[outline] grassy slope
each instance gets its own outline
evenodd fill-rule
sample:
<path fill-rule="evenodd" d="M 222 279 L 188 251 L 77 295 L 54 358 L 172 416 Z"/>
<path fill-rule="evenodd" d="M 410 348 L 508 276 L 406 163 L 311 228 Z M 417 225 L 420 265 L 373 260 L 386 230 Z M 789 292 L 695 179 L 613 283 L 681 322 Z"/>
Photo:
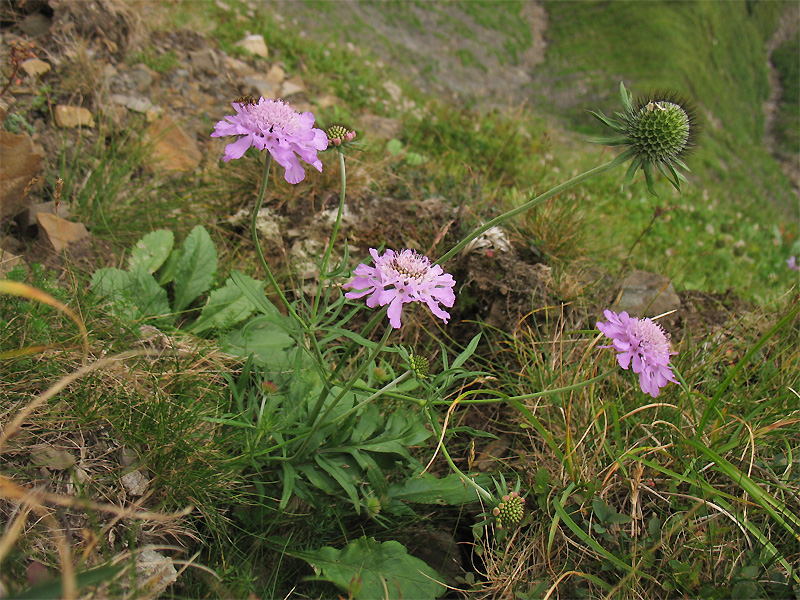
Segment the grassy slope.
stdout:
<path fill-rule="evenodd" d="M 663 87 L 682 91 L 698 103 L 706 130 L 700 147 L 689 160 L 690 182 L 680 197 L 660 181 L 661 200 L 649 197 L 640 183 L 621 194 L 622 171 L 609 174 L 584 187 L 589 195 L 582 208 L 591 230 L 600 227 L 608 232 L 590 254 L 614 272 L 651 220 L 655 206 L 671 209 L 651 227 L 630 257 L 629 266 L 665 273 L 680 287 L 716 291 L 732 288 L 748 298 L 762 300 L 782 291 L 791 279 L 784 262 L 798 237 L 797 197 L 784 173 L 762 144 L 764 124 L 762 105 L 769 93 L 764 43 L 772 33 L 788 3 L 652 2 L 548 2 L 547 63 L 536 67 L 527 112 L 484 114 L 479 127 L 474 113 L 457 111 L 450 103 L 439 106 L 409 88 L 407 94 L 434 110 L 435 118 L 418 121 L 405 117 L 404 141 L 432 159 L 427 172 L 448 176 L 439 192 L 458 201 L 464 194 L 451 181 L 472 182 L 476 172 L 487 204 L 512 194 L 511 188 L 543 187 L 564 181 L 564 173 L 588 169 L 607 158 L 599 147 L 585 144 L 585 138 L 602 132 L 599 125 L 585 110 L 600 109 L 608 115 L 619 109 L 618 84 L 622 80 L 636 95 Z M 382 77 L 400 81 L 403 75 L 368 72 L 370 44 L 358 69 L 343 68 L 352 61 L 327 41 L 343 41 L 335 25 L 312 36 L 329 50 L 322 55 L 314 51 L 315 44 L 298 44 L 268 28 L 263 31 L 280 58 L 294 62 L 297 55 L 305 53 L 303 64 L 314 64 L 323 74 L 318 83 L 332 83 L 336 93 L 352 102 L 352 108 L 394 112 L 388 105 L 366 106 L 358 89 L 380 90 Z M 494 54 L 506 65 L 528 46 L 518 2 L 466 2 L 458 5 L 484 27 L 498 31 Z M 540 120 L 530 116 L 554 115 L 584 140 L 569 148 L 545 141 L 549 133 Z M 408 3 L 382 3 L 381 10 L 396 27 L 413 32 L 423 27 Z M 430 65 L 401 51 L 402 47 L 387 38 L 378 44 L 391 50 L 393 64 L 435 74 L 437 57 L 429 57 Z M 348 25 L 347 41 L 376 40 L 368 24 L 356 17 Z M 454 26 L 436 4 L 416 3 L 413 8 L 429 10 L 447 31 Z M 323 7 L 314 2 L 303 5 L 306 16 Z M 328 8 L 324 14 L 326 24 L 342 17 Z M 547 152 L 556 156 L 545 171 L 541 167 Z M 527 139 L 514 132 L 521 127 L 528 131 Z"/>
<path fill-rule="evenodd" d="M 749 100 L 729 88 L 737 79 L 735 76 L 714 78 L 713 85 L 689 69 L 689 62 L 652 51 L 653 40 L 671 41 L 680 45 L 681 39 L 673 39 L 665 16 L 661 29 L 654 26 L 661 21 L 645 17 L 642 13 L 629 15 L 613 3 L 605 6 L 610 11 L 603 16 L 595 11 L 598 5 L 583 4 L 551 5 L 551 60 L 547 68 L 555 80 L 561 72 L 567 87 L 569 76 L 586 80 L 587 72 L 597 78 L 593 93 L 575 98 L 569 114 L 582 115 L 578 108 L 600 108 L 611 113 L 619 103 L 614 96 L 617 81 L 623 78 L 634 90 L 645 89 L 649 85 L 667 85 L 672 83 L 682 88 L 690 77 L 694 87 L 690 90 L 704 106 L 712 106 L 717 116 L 724 115 L 730 121 L 727 128 L 709 131 L 709 142 L 690 165 L 695 169 L 693 184 L 680 202 L 685 206 L 695 206 L 695 211 L 685 208 L 672 213 L 671 220 L 660 222 L 633 259 L 640 266 L 662 269 L 687 285 L 716 287 L 730 279 L 730 274 L 751 264 L 754 255 L 759 258 L 758 266 L 772 261 L 776 267 L 780 266 L 780 253 L 771 246 L 770 234 L 762 230 L 746 231 L 734 219 L 738 208 L 734 203 L 744 206 L 753 196 L 749 188 L 738 190 L 738 174 L 718 168 L 717 152 L 725 151 L 729 160 L 737 160 L 760 175 L 755 184 L 746 179 L 742 184 L 765 190 L 776 197 L 786 193 L 785 183 L 777 177 L 772 181 L 762 174 L 773 172 L 768 160 L 772 159 L 754 149 L 746 154 L 747 162 L 736 156 L 737 143 L 752 148 L 758 143 L 759 121 L 753 116 L 752 105 L 758 106 L 760 96 L 754 92 Z M 561 158 L 568 151 L 557 142 L 547 147 L 536 140 L 530 143 L 531 157 L 497 141 L 510 138 L 517 145 L 525 142 L 512 134 L 517 124 L 515 115 L 489 115 L 478 133 L 474 128 L 475 117 L 467 113 L 454 113 L 452 110 L 442 110 L 437 114 L 441 121 L 430 129 L 437 133 L 427 149 L 431 154 L 430 172 L 441 168 L 453 169 L 456 188 L 462 182 L 457 178 L 459 161 L 466 160 L 483 172 L 487 187 L 531 182 L 526 172 L 536 165 L 536 174 L 555 184 L 562 174 L 546 173 L 539 167 L 540 153 L 551 151 L 565 164 L 587 167 L 597 163 L 600 148 L 583 145 L 574 154 Z M 353 64 L 347 54 L 336 49 L 327 52 L 323 44 L 312 43 L 288 34 L 284 36 L 266 19 L 257 27 L 250 24 L 252 30 L 266 33 L 276 57 L 285 60 L 291 71 L 300 70 L 300 65 L 312 65 L 303 75 L 313 82 L 319 82 L 321 90 L 327 82 L 349 105 L 346 109 L 355 114 L 364 107 L 365 94 L 358 92 L 358 86 L 362 84 L 378 89 L 385 75 Z M 780 438 L 769 445 L 763 441 L 771 431 L 772 424 L 793 418 L 796 399 L 787 392 L 776 395 L 774 389 L 786 390 L 789 371 L 783 371 L 781 364 L 798 364 L 791 340 L 785 342 L 786 354 L 793 354 L 782 362 L 776 359 L 773 367 L 770 359 L 759 366 L 772 369 L 773 383 L 760 373 L 749 373 L 746 381 L 740 383 L 745 387 L 758 383 L 761 387 L 750 392 L 746 389 L 740 394 L 730 394 L 724 399 L 732 414 L 747 415 L 749 423 L 754 411 L 762 411 L 758 455 L 775 457 L 776 460 L 786 458 L 781 455 Z M 599 215 L 604 215 L 603 227 L 612 228 L 622 241 L 620 247 L 637 236 L 640 228 L 651 216 L 653 201 L 646 196 L 641 183 L 636 185 L 630 195 L 619 194 L 618 183 L 623 174 L 619 171 L 586 188 L 587 205 L 594 201 Z M 197 491 L 214 491 L 201 482 L 225 478 L 203 471 L 198 476 L 198 487 L 182 472 L 189 471 L 197 476 L 198 471 L 187 469 L 186 456 L 191 456 L 195 449 L 173 446 L 167 441 L 173 430 L 165 430 L 161 437 L 148 430 L 150 420 L 140 418 L 152 411 L 152 422 L 170 422 L 170 415 L 158 412 L 159 407 L 146 402 L 141 414 L 136 412 L 137 427 L 120 427 L 121 433 L 130 437 L 131 442 L 141 441 L 149 444 L 155 454 L 150 459 L 156 467 L 163 464 L 181 465 L 181 473 L 171 473 L 168 475 L 184 475 L 183 490 L 170 481 L 169 490 L 177 495 L 197 496 Z M 719 24 L 726 19 L 721 8 L 711 4 L 692 3 L 683 5 L 647 4 L 648 9 L 661 10 L 666 16 L 683 12 L 687 29 L 699 35 L 704 26 L 713 23 L 722 30 L 714 30 L 720 45 L 724 43 L 731 53 L 738 43 L 745 47 L 747 42 L 757 49 L 756 39 L 769 34 L 768 19 L 763 15 L 756 20 L 746 21 L 746 12 L 732 7 L 741 22 L 732 25 L 738 36 L 726 35 L 727 29 Z M 738 257 L 722 237 L 722 245 L 703 252 L 678 253 L 676 257 L 665 261 L 664 249 L 677 242 L 706 241 L 716 245 L 717 235 L 708 233 L 708 226 L 720 228 L 722 224 L 731 227 L 737 237 L 747 237 L 747 245 Z M 273 565 L 268 562 L 261 564 L 259 552 L 244 545 L 220 551 L 248 555 L 241 560 L 238 576 L 242 578 L 241 589 L 247 589 L 251 579 Z M 711 388 L 720 375 L 712 370 L 707 356 L 698 355 L 698 360 L 681 357 L 680 369 L 690 373 L 692 381 L 707 382 Z M 768 273 L 761 268 L 752 268 L 747 273 L 737 274 L 736 288 L 745 292 L 745 286 L 752 285 L 755 295 L 769 289 Z M 316 516 L 322 531 L 313 538 L 318 544 L 324 534 L 336 533 L 336 521 L 346 510 L 339 512 L 337 507 L 330 507 L 330 514 Z M 243 25 L 234 21 L 223 22 L 223 13 L 217 22 L 219 38 L 224 43 L 239 39 Z M 760 81 L 758 51 L 742 53 L 742 64 L 736 68 L 749 73 L 747 81 Z M 182 406 L 185 399 L 193 399 L 194 395 L 177 388 L 168 373 L 164 384 L 166 397 L 175 398 L 175 406 Z M 627 37 L 640 39 L 639 54 L 607 41 L 618 31 L 628 31 Z M 680 538 L 671 539 L 676 544 L 675 555 L 686 559 L 686 565 L 706 565 L 698 560 L 690 546 L 679 544 Z M 704 46 L 695 40 L 698 56 L 717 56 L 718 63 L 723 64 L 722 54 L 718 56 L 708 35 Z M 628 429 L 621 432 L 637 444 L 640 433 L 631 418 L 626 423 Z M 610 445 L 607 451 L 612 460 L 627 448 L 627 439 Z M 610 464 L 604 453 L 596 466 L 586 461 L 589 477 Z M 534 136 L 542 134 L 543 127 L 525 115 L 519 122 L 529 126 Z M 658 74 L 648 75 L 650 69 L 642 58 L 669 63 L 659 67 Z M 263 519 L 268 524 L 257 532 L 267 536 L 277 522 L 272 514 Z M 753 205 L 753 214 L 769 222 L 780 222 L 773 216 L 760 214 L 762 205 Z M 605 428 L 600 432 L 603 435 L 587 435 L 586 448 L 594 452 L 594 447 L 588 447 L 598 439 L 604 440 Z M 632 396 L 626 399 L 633 406 L 641 400 L 637 390 L 624 386 Z M 576 120 L 574 126 L 582 131 L 589 131 L 591 121 Z M 731 207 L 719 206 L 715 209 L 709 206 L 716 198 L 731 202 Z M 739 357 L 752 341 L 749 336 L 736 336 L 742 340 Z M 771 399 L 758 405 L 748 405 L 748 396 Z M 739 432 L 731 434 L 731 447 L 747 446 L 740 443 Z M 703 89 L 714 90 L 716 84 L 720 89 L 727 90 L 727 95 L 715 96 Z M 109 415 L 114 420 L 124 424 L 132 420 L 125 415 Z M 568 73 L 570 63 L 585 65 L 578 73 Z M 568 46 L 582 34 L 593 41 Z M 604 405 L 597 413 L 588 416 L 598 422 L 607 409 Z M 520 343 L 521 352 L 536 348 L 533 343 Z M 454 198 L 468 197 L 468 191 L 453 191 Z M 655 534 L 642 547 L 652 547 L 659 536 Z M 215 499 L 200 499 L 206 507 L 214 507 Z M 213 404 L 214 398 L 203 403 L 186 402 L 186 406 Z M 286 529 L 300 529 L 301 523 L 286 523 Z M 591 237 L 609 238 L 601 229 L 599 235 L 596 228 Z M 557 435 L 563 432 L 555 420 L 552 432 Z M 487 156 L 501 156 L 490 163 L 480 161 Z M 616 254 L 607 257 L 609 265 L 618 262 Z M 617 204 L 627 202 L 623 210 L 611 210 Z M 787 433 L 786 450 L 791 452 L 790 433 Z M 659 183 L 659 190 L 668 195 L 666 184 Z M 238 575 L 225 572 L 228 583 Z M 218 380 L 213 381 L 218 392 L 224 385 Z M 121 409 L 125 409 L 124 394 L 119 395 Z M 519 381 L 519 385 L 528 385 L 513 373 L 511 378 Z M 302 575 L 293 573 L 286 581 L 296 580 Z M 708 545 L 713 546 L 718 539 L 710 535 Z M 509 14 L 513 15 L 517 5 L 509 5 Z M 563 429 L 569 435 L 571 424 L 565 423 Z M 610 394 L 611 398 L 622 397 L 624 392 Z M 422 143 L 410 134 L 407 138 L 415 143 Z M 354 523 L 346 523 L 348 530 L 357 528 Z M 178 454 L 162 452 L 159 449 L 175 450 Z M 777 279 L 776 289 L 787 279 Z M 601 39 L 597 32 L 602 29 L 606 38 Z M 607 60 L 604 67 L 601 60 L 604 52 Z M 675 453 L 676 459 L 681 457 L 680 448 Z M 663 578 L 677 577 L 669 572 Z M 568 20 L 569 28 L 563 26 L 563 20 Z M 732 107 L 726 103 L 728 99 L 736 104 Z M 711 200 L 706 201 L 703 196 L 705 191 Z M 475 12 L 483 5 L 475 4 Z M 711 69 L 706 74 L 713 79 Z M 763 410 L 762 405 L 768 405 L 769 410 Z M 624 10 L 632 12 L 630 5 Z M 605 30 L 597 24 L 604 23 Z M 185 367 L 175 369 L 180 373 Z M 716 555 L 708 555 L 716 561 Z M 673 414 L 666 419 L 674 420 Z M 686 584 L 689 590 L 696 589 Z M 497 20 L 501 28 L 502 19 Z M 209 595 L 204 588 L 202 594 Z M 207 12 L 205 18 L 212 18 Z M 202 390 L 206 384 L 197 387 Z M 542 492 L 545 498 L 549 492 Z"/>
<path fill-rule="evenodd" d="M 761 106 L 769 94 L 764 43 L 786 5 L 782 3 L 726 3 L 616 2 L 570 3 L 548 2 L 550 43 L 548 61 L 540 77 L 539 101 L 581 133 L 599 134 L 599 124 L 581 109 L 597 107 L 609 114 L 620 107 L 614 84 L 621 79 L 634 94 L 665 87 L 684 91 L 698 103 L 706 125 L 701 146 L 689 162 L 693 172 L 682 199 L 672 195 L 663 183 L 659 188 L 670 202 L 680 206 L 668 219 L 661 219 L 633 256 L 635 265 L 667 273 L 687 287 L 722 290 L 732 286 L 750 297 L 762 297 L 783 287 L 774 284 L 784 279 L 788 243 L 797 238 L 797 198 L 776 162 L 761 144 L 764 126 Z M 655 201 L 646 197 L 640 186 L 633 186 L 631 195 L 620 194 L 614 183 L 622 176 L 614 173 L 597 189 L 596 217 L 620 240 L 620 247 L 627 247 L 649 221 Z M 610 252 L 611 263 L 619 259 L 618 252 Z M 589 160 L 578 160 L 582 167 L 591 164 Z"/>

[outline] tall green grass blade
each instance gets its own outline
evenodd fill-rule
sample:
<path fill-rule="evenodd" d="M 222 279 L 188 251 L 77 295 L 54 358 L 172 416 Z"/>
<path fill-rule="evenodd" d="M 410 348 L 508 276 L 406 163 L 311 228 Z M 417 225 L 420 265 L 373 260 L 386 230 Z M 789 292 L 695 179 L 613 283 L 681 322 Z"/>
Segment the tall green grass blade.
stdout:
<path fill-rule="evenodd" d="M 785 505 L 772 495 L 763 490 L 758 484 L 728 461 L 703 444 L 691 439 L 685 441 L 716 464 L 718 470 L 726 475 L 737 484 L 748 494 L 777 522 L 785 529 L 800 543 L 800 518 L 786 510 Z"/>
<path fill-rule="evenodd" d="M 733 380 L 744 367 L 748 365 L 753 356 L 763 347 L 770 338 L 794 320 L 800 311 L 800 303 L 799 303 L 781 319 L 756 342 L 737 363 L 718 387 L 713 397 L 712 397 L 702 415 L 696 430 L 696 439 L 700 440 L 704 432 L 706 424 L 717 410 L 717 406 L 722 396 Z"/>
<path fill-rule="evenodd" d="M 633 566 L 626 563 L 604 548 L 572 519 L 563 506 L 560 499 L 553 497 L 552 504 L 559 517 L 582 542 L 591 548 L 598 554 L 621 569 L 628 572 L 636 572 L 637 576 L 654 581 L 653 577 L 643 572 L 637 572 Z"/>

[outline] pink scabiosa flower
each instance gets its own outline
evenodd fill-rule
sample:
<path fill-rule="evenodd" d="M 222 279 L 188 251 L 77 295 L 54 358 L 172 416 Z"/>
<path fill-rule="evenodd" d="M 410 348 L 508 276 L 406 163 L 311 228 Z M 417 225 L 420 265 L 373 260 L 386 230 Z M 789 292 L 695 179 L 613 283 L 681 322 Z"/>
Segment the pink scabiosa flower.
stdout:
<path fill-rule="evenodd" d="M 403 304 L 413 302 L 424 302 L 434 315 L 447 322 L 451 315 L 440 307 L 440 303 L 451 308 L 456 300 L 453 290 L 456 281 L 438 265 L 432 265 L 429 259 L 413 250 L 405 249 L 399 252 L 388 250 L 380 257 L 376 249 L 369 249 L 374 261 L 374 266 L 360 264 L 354 271 L 355 279 L 342 287 L 354 290 L 346 294 L 347 298 L 354 299 L 369 295 L 365 303 L 371 308 L 388 305 L 388 315 L 391 326 L 396 329 L 401 327 L 401 317 Z"/>
<path fill-rule="evenodd" d="M 660 389 L 670 382 L 677 382 L 669 364 L 671 355 L 677 354 L 670 351 L 669 338 L 660 326 L 648 318 L 632 318 L 624 311 L 618 314 L 606 309 L 603 313 L 609 322 L 598 322 L 597 327 L 603 334 L 612 340 L 612 346 L 617 352 L 617 359 L 621 367 L 626 370 L 632 366 L 633 371 L 638 374 L 642 390 L 655 398 L 659 395 Z"/>
<path fill-rule="evenodd" d="M 216 124 L 212 137 L 241 136 L 238 140 L 226 146 L 223 158 L 225 162 L 242 157 L 251 146 L 268 151 L 278 164 L 285 168 L 285 180 L 293 185 L 305 179 L 305 172 L 300 159 L 322 172 L 322 162 L 318 159 L 317 152 L 326 149 L 328 145 L 328 139 L 324 131 L 313 127 L 315 120 L 313 113 L 309 112 L 300 113 L 291 106 L 281 101 L 262 98 L 257 102 L 245 97 L 235 101 L 232 105 L 236 111 L 235 115 L 227 116 Z"/>
<path fill-rule="evenodd" d="M 800 271 L 800 266 L 797 262 L 797 258 L 793 255 L 788 259 L 786 260 L 787 266 L 790 270 L 793 270 Z"/>

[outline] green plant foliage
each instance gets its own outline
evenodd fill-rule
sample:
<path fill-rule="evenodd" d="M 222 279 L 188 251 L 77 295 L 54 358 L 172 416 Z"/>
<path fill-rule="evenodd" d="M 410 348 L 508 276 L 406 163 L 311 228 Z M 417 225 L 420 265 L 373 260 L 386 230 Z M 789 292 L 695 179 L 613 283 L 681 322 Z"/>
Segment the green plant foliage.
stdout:
<path fill-rule="evenodd" d="M 91 287 L 94 293 L 101 299 L 109 303 L 110 309 L 117 315 L 131 322 L 138 322 L 146 320 L 152 320 L 161 324 L 172 324 L 173 319 L 166 290 L 160 286 L 153 276 L 145 271 L 132 272 L 114 268 L 106 268 L 96 271 L 92 278 Z"/>
<path fill-rule="evenodd" d="M 217 257 L 213 243 L 206 229 L 202 226 L 196 226 L 185 240 L 181 254 L 177 261 L 174 282 L 174 296 L 173 305 L 176 312 L 182 311 L 201 294 L 208 290 L 215 276 L 217 267 Z"/>
<path fill-rule="evenodd" d="M 131 250 L 127 270 L 112 268 L 99 269 L 92 277 L 91 288 L 97 297 L 107 302 L 111 311 L 130 322 L 148 320 L 163 326 L 181 325 L 194 334 L 204 333 L 210 330 L 226 330 L 249 317 L 257 308 L 249 298 L 263 295 L 263 284 L 244 275 L 234 272 L 220 288 L 211 291 L 196 320 L 187 324 L 186 319 L 177 320 L 176 316 L 209 290 L 216 276 L 217 268 L 217 255 L 212 241 L 205 227 L 197 226 L 192 230 L 180 249 L 173 249 L 174 235 L 169 230 L 158 230 L 144 236 Z M 250 295 L 245 294 L 240 286 L 234 283 L 234 278 L 248 286 L 251 291 Z"/>
<path fill-rule="evenodd" d="M 174 243 L 174 234 L 168 230 L 157 230 L 146 235 L 132 248 L 128 264 L 129 266 L 129 271 L 134 272 L 141 270 L 153 275 L 164 263 L 170 255 L 172 251 Z"/>
<path fill-rule="evenodd" d="M 250 300 L 234 282 L 231 276 L 221 288 L 211 291 L 198 319 L 186 328 L 194 334 L 199 334 L 209 329 L 225 330 L 244 320 L 252 314 L 256 308 Z M 263 282 L 259 282 L 242 274 L 238 274 L 243 278 L 249 279 L 254 287 L 258 289 L 263 289 Z"/>
<path fill-rule="evenodd" d="M 406 502 L 424 504 L 461 505 L 479 501 L 480 497 L 475 489 L 465 484 L 462 478 L 454 472 L 440 479 L 428 473 L 421 475 L 415 475 L 403 481 L 392 484 L 387 491 L 390 498 Z M 491 482 L 490 476 L 482 475 L 475 478 L 476 483 L 483 486 L 489 486 Z"/>
<path fill-rule="evenodd" d="M 81 571 L 75 574 L 75 583 L 78 590 L 86 587 L 109 582 L 119 575 L 126 565 L 101 566 L 86 570 Z M 19 600 L 55 600 L 62 597 L 63 589 L 63 583 L 60 577 L 58 579 L 37 585 L 25 591 L 19 592 L 13 596 Z"/>
<path fill-rule="evenodd" d="M 340 550 L 330 547 L 324 547 L 318 550 L 293 554 L 309 562 L 314 568 L 318 579 L 331 582 L 354 599 L 399 599 L 411 598 L 422 600 L 437 598 L 445 593 L 446 589 L 437 573 L 422 561 L 409 555 L 403 545 L 395 541 L 379 542 L 365 536 L 350 543 Z"/>

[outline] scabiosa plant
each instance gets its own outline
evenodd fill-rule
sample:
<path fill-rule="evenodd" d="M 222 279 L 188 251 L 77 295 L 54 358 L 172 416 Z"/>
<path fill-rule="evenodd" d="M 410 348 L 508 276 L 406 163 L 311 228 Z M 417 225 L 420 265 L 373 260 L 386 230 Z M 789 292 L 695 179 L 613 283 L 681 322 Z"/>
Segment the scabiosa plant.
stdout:
<path fill-rule="evenodd" d="M 374 261 L 374 266 L 359 264 L 354 271 L 355 279 L 342 287 L 354 290 L 346 294 L 347 298 L 354 299 L 369 295 L 365 303 L 370 307 L 389 305 L 388 314 L 390 325 L 396 329 L 400 328 L 403 305 L 412 302 L 421 302 L 427 305 L 433 314 L 447 323 L 451 315 L 440 307 L 440 303 L 451 308 L 456 300 L 453 290 L 456 281 L 438 265 L 432 265 L 429 258 L 409 249 L 405 249 L 399 252 L 388 250 L 380 257 L 376 249 L 369 249 Z"/>
<path fill-rule="evenodd" d="M 216 124 L 212 137 L 241 136 L 238 140 L 227 145 L 223 158 L 225 162 L 242 157 L 247 150 L 252 146 L 260 150 L 267 150 L 277 163 L 285 168 L 285 180 L 293 185 L 305 179 L 305 172 L 301 164 L 300 159 L 322 172 L 322 163 L 317 156 L 317 152 L 326 149 L 328 145 L 328 138 L 323 130 L 314 128 L 315 116 L 310 112 L 300 113 L 291 106 L 279 99 L 273 100 L 261 97 L 258 102 L 235 101 L 232 105 L 236 111 L 235 115 L 227 116 Z"/>
<path fill-rule="evenodd" d="M 620 94 L 624 112 L 616 112 L 617 119 L 608 118 L 600 112 L 589 112 L 618 134 L 613 136 L 592 140 L 602 144 L 628 146 L 627 150 L 620 155 L 619 160 L 633 159 L 626 175 L 624 185 L 631 183 L 637 171 L 641 168 L 645 175 L 647 186 L 650 193 L 657 196 L 653 186 L 654 169 L 658 169 L 670 182 L 680 192 L 680 182 L 687 180 L 677 169 L 689 170 L 683 160 L 697 144 L 700 128 L 697 110 L 688 99 L 673 91 L 657 91 L 652 94 L 632 100 L 631 93 L 620 83 Z"/>
<path fill-rule="evenodd" d="M 676 353 L 670 351 L 669 338 L 660 326 L 648 318 L 631 318 L 625 310 L 618 314 L 606 309 L 604 314 L 608 322 L 597 322 L 597 328 L 606 336 L 612 340 L 612 346 L 617 352 L 618 363 L 624 369 L 632 368 L 639 376 L 640 385 L 643 391 L 655 398 L 659 395 L 660 389 L 670 382 L 678 383 L 669 365 L 670 357 Z"/>
<path fill-rule="evenodd" d="M 437 260 L 437 264 L 442 264 L 462 251 L 489 230 L 567 190 L 596 176 L 611 170 L 632 159 L 625 180 L 625 185 L 630 183 L 640 168 L 644 171 L 649 192 L 657 196 L 653 186 L 654 169 L 661 171 L 680 192 L 680 182 L 687 180 L 677 169 L 689 170 L 683 160 L 697 144 L 700 131 L 698 113 L 688 100 L 673 92 L 657 92 L 633 102 L 631 95 L 621 82 L 620 89 L 624 112 L 616 114 L 617 119 L 611 119 L 600 113 L 590 113 L 615 131 L 617 135 L 593 140 L 598 143 L 629 146 L 626 150 L 609 162 L 582 173 L 564 182 L 483 224 L 465 237 Z"/>

